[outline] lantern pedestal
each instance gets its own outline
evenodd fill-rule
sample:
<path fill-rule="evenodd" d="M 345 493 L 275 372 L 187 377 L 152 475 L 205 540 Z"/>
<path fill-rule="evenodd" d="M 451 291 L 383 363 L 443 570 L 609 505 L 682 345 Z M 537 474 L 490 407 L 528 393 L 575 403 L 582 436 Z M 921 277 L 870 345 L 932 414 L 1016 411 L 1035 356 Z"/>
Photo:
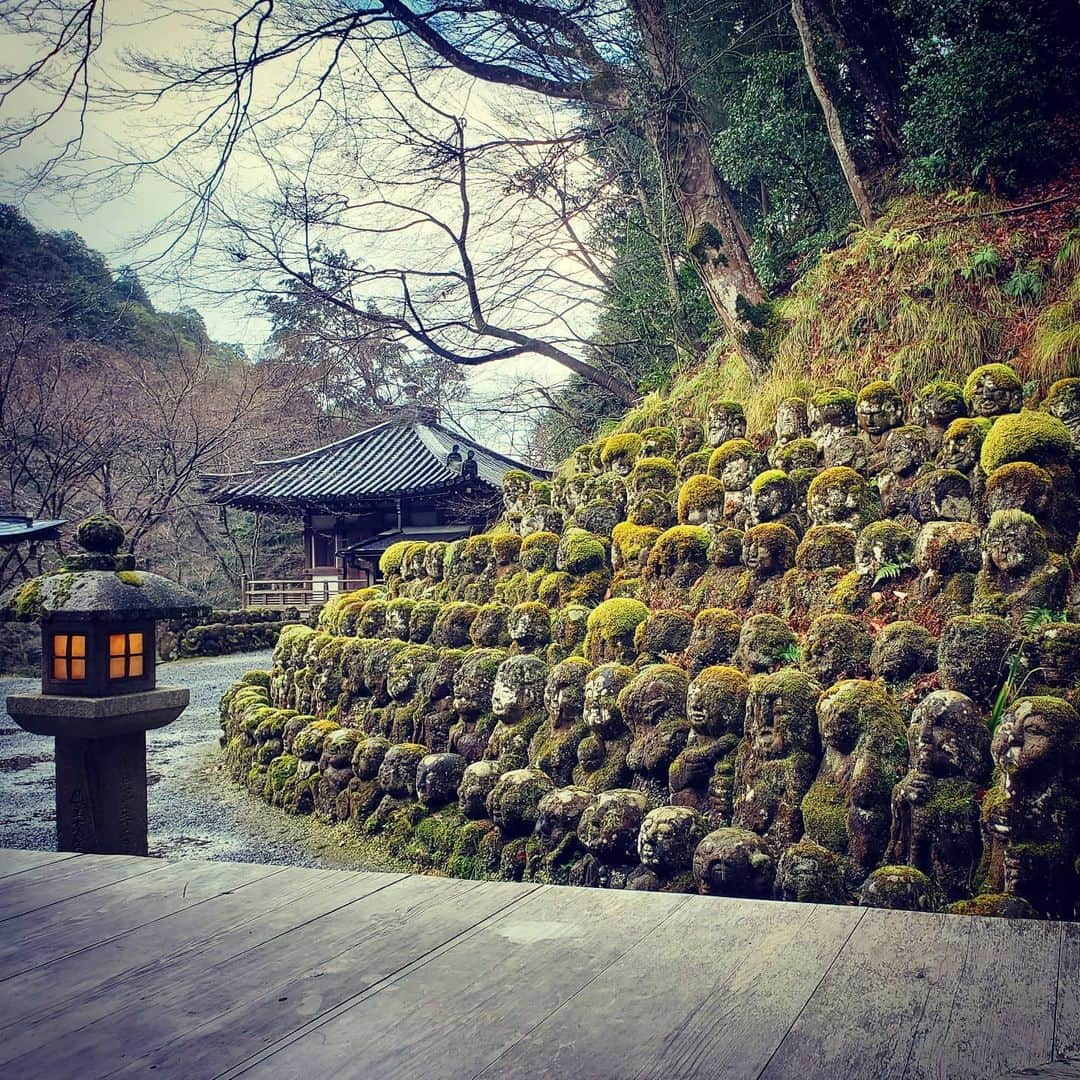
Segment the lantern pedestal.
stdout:
<path fill-rule="evenodd" d="M 55 737 L 57 850 L 85 853 L 147 855 L 147 804 L 145 731 L 164 726 L 177 718 L 190 701 L 187 689 L 163 689 L 101 698 L 89 698 L 60 695 L 20 695 L 7 697 L 7 710 L 17 725 L 32 733 Z"/>

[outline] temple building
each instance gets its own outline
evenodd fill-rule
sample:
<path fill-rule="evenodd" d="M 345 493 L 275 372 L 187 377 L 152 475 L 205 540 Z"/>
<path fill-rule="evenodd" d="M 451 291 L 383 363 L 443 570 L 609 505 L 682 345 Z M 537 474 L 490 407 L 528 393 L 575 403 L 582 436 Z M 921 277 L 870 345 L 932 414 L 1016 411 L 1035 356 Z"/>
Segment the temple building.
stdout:
<path fill-rule="evenodd" d="M 340 591 L 379 581 L 378 560 L 387 547 L 402 539 L 451 541 L 485 529 L 501 512 L 501 481 L 506 471 L 520 468 L 542 478 L 547 474 L 487 448 L 439 422 L 432 413 L 420 412 L 384 422 L 325 446 L 292 457 L 256 463 L 251 473 L 229 477 L 212 498 L 227 507 L 302 519 L 305 569 L 302 580 L 246 580 L 243 599 L 245 606 L 310 608 Z"/>

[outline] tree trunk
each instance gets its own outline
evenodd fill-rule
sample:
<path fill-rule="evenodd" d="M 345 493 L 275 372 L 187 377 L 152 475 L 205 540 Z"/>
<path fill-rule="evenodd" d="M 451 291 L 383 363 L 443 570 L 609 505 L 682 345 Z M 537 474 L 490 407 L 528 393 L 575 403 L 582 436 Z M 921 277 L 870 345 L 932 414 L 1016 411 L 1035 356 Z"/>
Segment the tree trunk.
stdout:
<path fill-rule="evenodd" d="M 870 54 L 855 34 L 842 26 L 829 6 L 818 0 L 806 0 L 806 9 L 809 19 L 821 28 L 846 66 L 851 80 L 862 95 L 879 128 L 879 142 L 885 157 L 894 157 L 902 153 L 903 146 L 900 134 L 899 107 L 895 85 L 878 57 Z M 889 35 L 882 32 L 875 36 L 875 43 L 886 48 Z"/>
<path fill-rule="evenodd" d="M 674 34 L 662 0 L 631 0 L 631 8 L 660 94 L 650 131 L 685 226 L 689 256 L 733 345 L 756 381 L 768 371 L 768 360 L 755 352 L 749 343 L 744 307 L 754 307 L 765 301 L 765 292 L 750 260 L 750 240 L 725 183 L 712 160 L 709 133 L 692 94 L 677 52 Z"/>
<path fill-rule="evenodd" d="M 863 224 L 867 229 L 874 223 L 869 199 L 854 161 L 848 149 L 838 114 L 827 89 L 820 76 L 814 52 L 812 33 L 807 17 L 804 0 L 792 0 L 791 10 L 802 44 L 805 65 L 809 80 L 822 109 L 829 137 Z"/>

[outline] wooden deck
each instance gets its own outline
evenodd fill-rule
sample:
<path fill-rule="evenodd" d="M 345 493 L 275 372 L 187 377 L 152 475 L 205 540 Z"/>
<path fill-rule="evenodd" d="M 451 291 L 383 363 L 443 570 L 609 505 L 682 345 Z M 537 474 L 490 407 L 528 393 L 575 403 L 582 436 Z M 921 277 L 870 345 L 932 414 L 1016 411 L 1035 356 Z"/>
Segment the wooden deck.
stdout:
<path fill-rule="evenodd" d="M 135 1076 L 194 1078 L 253 1076 L 306 1078 L 597 1077 L 985 1078 L 1006 1075 L 1080 1078 L 1080 926 L 787 904 L 221 863 L 0 850 L 0 1076 L 28 1078 Z"/>

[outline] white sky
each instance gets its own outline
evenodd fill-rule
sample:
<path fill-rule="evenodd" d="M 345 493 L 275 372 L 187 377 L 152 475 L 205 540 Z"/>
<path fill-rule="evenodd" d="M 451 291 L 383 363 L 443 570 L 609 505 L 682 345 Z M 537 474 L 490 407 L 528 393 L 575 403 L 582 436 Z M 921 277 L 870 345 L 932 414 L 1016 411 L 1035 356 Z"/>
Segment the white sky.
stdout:
<path fill-rule="evenodd" d="M 100 250 L 114 267 L 139 260 L 149 252 L 138 239 L 156 225 L 175 204 L 175 193 L 162 181 L 144 174 L 127 193 L 113 186 L 72 195 L 54 187 L 25 193 L 20 187 L 20 173 L 35 166 L 74 130 L 74 118 L 70 115 L 58 117 L 44 136 L 35 136 L 16 154 L 0 158 L 0 200 L 18 204 L 37 227 L 52 231 L 71 229 L 82 235 L 90 247 Z M 97 78 L 131 87 L 133 76 L 125 70 L 120 58 L 125 49 L 159 50 L 165 42 L 169 51 L 198 51 L 204 24 L 191 14 L 202 9 L 190 0 L 180 0 L 169 7 L 136 0 L 112 0 L 104 46 L 95 65 Z M 198 307 L 214 339 L 243 345 L 251 354 L 258 354 L 270 325 L 244 297 L 230 299 L 209 297 L 197 286 L 200 275 L 181 268 L 160 265 L 140 274 L 157 307 L 168 310 L 183 306 Z M 152 117 L 129 110 L 121 112 L 92 108 L 87 118 L 83 156 L 66 169 L 74 177 L 92 166 L 93 159 L 117 159 L 119 144 L 141 139 L 141 146 L 159 144 L 148 126 L 151 120 L 165 133 L 183 117 L 158 111 Z M 551 385 L 566 377 L 565 368 L 543 358 L 532 356 L 469 370 L 470 387 L 478 398 L 499 399 L 523 375 Z M 451 109 L 462 108 L 473 127 L 497 128 L 499 122 L 490 109 L 487 94 L 506 96 L 506 89 L 477 86 L 463 99 L 447 104 Z M 0 33 L 0 66 L 6 73 L 21 68 L 26 61 L 26 39 Z M 505 451 L 512 450 L 516 434 L 505 425 L 477 433 Z M 242 197 L 244 184 L 255 188 L 265 178 L 252 171 L 230 177 Z"/>

